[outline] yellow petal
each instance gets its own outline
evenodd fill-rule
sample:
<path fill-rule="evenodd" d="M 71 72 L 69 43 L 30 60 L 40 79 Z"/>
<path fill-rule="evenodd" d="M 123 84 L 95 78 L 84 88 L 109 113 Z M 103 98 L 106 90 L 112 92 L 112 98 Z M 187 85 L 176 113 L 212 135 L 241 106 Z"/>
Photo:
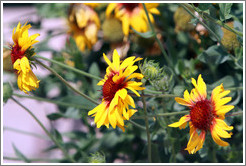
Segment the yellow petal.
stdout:
<path fill-rule="evenodd" d="M 111 13 L 115 8 L 117 4 L 115 3 L 110 3 L 107 8 L 106 11 L 106 16 L 109 17 Z"/>
<path fill-rule="evenodd" d="M 172 127 L 180 127 L 180 126 L 184 127 L 183 124 L 188 123 L 186 122 L 190 121 L 190 115 L 186 115 L 182 117 L 181 117 L 179 121 L 171 124 L 167 126 Z"/>

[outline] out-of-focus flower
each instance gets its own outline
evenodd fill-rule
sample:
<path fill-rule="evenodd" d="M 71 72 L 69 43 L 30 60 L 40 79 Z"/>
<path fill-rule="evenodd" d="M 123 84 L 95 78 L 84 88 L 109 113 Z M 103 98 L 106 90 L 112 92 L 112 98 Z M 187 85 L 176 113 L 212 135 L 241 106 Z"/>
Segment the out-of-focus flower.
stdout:
<path fill-rule="evenodd" d="M 192 89 L 190 95 L 187 89 L 184 93 L 184 98 L 175 97 L 175 99 L 179 104 L 187 106 L 190 108 L 190 113 L 180 118 L 179 122 L 174 123 L 169 125 L 171 127 L 179 127 L 180 129 L 185 128 L 188 121 L 190 128 L 190 138 L 186 149 L 191 154 L 195 153 L 202 148 L 205 138 L 206 133 L 210 131 L 213 139 L 218 145 L 223 146 L 228 146 L 229 144 L 220 138 L 230 138 L 232 134 L 227 132 L 228 130 L 232 130 L 234 126 L 229 126 L 225 123 L 224 118 L 225 120 L 225 114 L 235 107 L 231 105 L 224 105 L 231 101 L 231 97 L 224 97 L 230 93 L 230 90 L 224 90 L 223 84 L 219 85 L 213 90 L 211 95 L 211 99 L 207 99 L 206 85 L 200 74 L 197 81 L 192 77 L 192 84 L 196 87 Z"/>
<path fill-rule="evenodd" d="M 12 72 L 13 71 L 13 67 L 11 57 L 11 50 L 7 49 L 8 48 L 3 48 L 3 70 L 6 71 Z"/>
<path fill-rule="evenodd" d="M 186 31 L 186 32 L 189 31 L 194 30 L 195 26 L 191 23 L 190 24 L 192 17 L 188 12 L 187 14 L 187 11 L 182 7 L 178 7 L 174 14 L 175 30 L 175 32 Z"/>
<path fill-rule="evenodd" d="M 189 32 L 189 33 L 193 39 L 194 38 L 200 45 L 201 41 L 200 36 L 207 36 L 208 34 L 208 32 L 201 24 L 197 23 L 196 26 L 191 23 L 192 18 L 193 18 L 184 8 L 180 7 L 178 7 L 174 14 L 175 30 L 176 34 L 177 33 L 184 31 L 182 32 Z M 195 14 L 196 14 L 193 9 L 189 9 Z"/>
<path fill-rule="evenodd" d="M 140 32 L 144 32 L 148 31 L 148 22 L 147 17 L 145 13 L 144 9 L 141 3 L 110 3 L 107 8 L 106 11 L 107 18 L 108 16 L 109 18 L 111 14 L 114 10 L 114 16 L 117 18 L 121 21 L 122 21 L 122 26 L 123 32 L 127 37 L 129 34 L 130 26 L 135 29 L 135 30 Z M 160 14 L 159 10 L 157 8 L 159 4 L 157 3 L 145 3 L 151 21 L 152 23 L 154 22 L 154 18 L 152 14 Z"/>
<path fill-rule="evenodd" d="M 75 41 L 78 47 L 81 51 L 84 51 L 86 47 L 90 49 L 91 49 L 93 45 L 97 42 L 97 37 L 98 31 L 100 28 L 100 22 L 99 18 L 97 14 L 93 9 L 93 7 L 97 6 L 97 4 L 89 3 L 85 3 L 87 4 L 71 4 L 69 12 L 68 21 L 69 29 L 68 33 L 71 34 Z"/>
<path fill-rule="evenodd" d="M 31 68 L 29 61 L 30 58 L 35 55 L 34 49 L 32 45 L 38 42 L 39 41 L 35 40 L 39 35 L 40 34 L 36 34 L 29 36 L 28 29 L 30 29 L 31 25 L 26 22 L 23 26 L 22 28 L 20 23 L 19 23 L 16 28 L 13 29 L 12 40 L 13 38 L 14 43 L 12 47 L 11 53 L 11 57 L 13 66 L 13 68 L 17 70 L 18 77 L 18 81 L 17 81 L 19 89 L 28 94 L 28 91 L 37 90 L 35 89 L 39 87 L 39 81 L 32 71 Z"/>
<path fill-rule="evenodd" d="M 221 38 L 221 42 L 226 49 L 230 51 L 232 51 L 236 48 L 240 46 L 240 44 L 238 40 L 237 39 L 237 35 L 234 33 L 222 27 L 223 35 L 222 40 Z M 232 28 L 234 28 L 234 23 L 232 20 L 231 22 L 228 22 L 225 24 Z"/>
<path fill-rule="evenodd" d="M 97 129 L 104 125 L 108 128 L 110 123 L 113 128 L 120 127 L 125 132 L 124 124 L 124 120 L 128 120 L 137 110 L 129 108 L 129 105 L 135 109 L 135 104 L 133 98 L 128 94 L 127 89 L 131 90 L 133 92 L 138 96 L 140 96 L 136 90 L 142 90 L 146 88 L 140 87 L 142 84 L 142 82 L 131 81 L 132 78 L 142 79 L 143 75 L 139 73 L 134 73 L 139 67 L 133 64 L 143 58 L 136 58 L 133 56 L 126 59 L 121 63 L 120 58 L 116 49 L 113 54 L 113 62 L 110 61 L 105 54 L 103 55 L 105 60 L 109 66 L 108 66 L 106 70 L 106 74 L 103 80 L 102 80 L 97 84 L 102 86 L 102 90 L 103 96 L 102 103 L 92 110 L 87 113 L 95 117 L 94 121 L 97 125 Z"/>
<path fill-rule="evenodd" d="M 118 19 L 114 18 L 106 18 L 103 23 L 102 28 L 103 32 L 103 36 L 104 40 L 109 42 L 112 43 L 118 43 L 123 41 L 124 35 L 122 30 L 122 26 L 120 21 Z"/>

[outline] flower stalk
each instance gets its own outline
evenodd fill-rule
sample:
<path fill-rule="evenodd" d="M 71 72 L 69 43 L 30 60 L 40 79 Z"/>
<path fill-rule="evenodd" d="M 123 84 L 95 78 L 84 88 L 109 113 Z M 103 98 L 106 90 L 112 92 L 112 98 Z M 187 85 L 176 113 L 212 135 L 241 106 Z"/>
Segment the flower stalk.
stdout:
<path fill-rule="evenodd" d="M 62 77 L 56 72 L 51 68 L 47 66 L 41 62 L 39 60 L 35 59 L 36 62 L 48 70 L 53 74 L 56 76 L 66 85 L 72 90 L 83 97 L 90 101 L 96 105 L 99 105 L 99 103 L 93 99 L 81 92 L 74 88 Z"/>
<path fill-rule="evenodd" d="M 168 56 L 168 55 L 165 50 L 161 42 L 158 38 L 153 25 L 151 21 L 150 20 L 148 12 L 146 7 L 144 3 L 142 3 L 144 9 L 148 20 L 148 22 L 152 32 L 153 33 L 156 40 L 161 50 L 162 54 L 163 54 L 166 61 L 168 65 L 168 66 L 172 66 L 173 65 Z"/>
<path fill-rule="evenodd" d="M 14 101 L 26 111 L 27 111 L 27 113 L 31 115 L 34 119 L 44 131 L 47 135 L 57 146 L 63 153 L 66 157 L 67 158 L 72 162 L 76 162 L 75 161 L 62 146 L 61 144 L 60 146 L 60 144 L 45 127 L 37 117 L 27 108 L 14 98 L 12 97 L 10 98 Z"/>

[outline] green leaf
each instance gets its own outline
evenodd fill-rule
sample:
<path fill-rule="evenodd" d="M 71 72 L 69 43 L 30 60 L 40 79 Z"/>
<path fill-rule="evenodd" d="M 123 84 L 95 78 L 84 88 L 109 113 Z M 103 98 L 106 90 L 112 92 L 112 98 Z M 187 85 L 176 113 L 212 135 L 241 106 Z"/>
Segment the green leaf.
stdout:
<path fill-rule="evenodd" d="M 154 37 L 154 33 L 151 31 L 150 31 L 143 33 L 137 31 L 133 28 L 131 26 L 131 28 L 135 33 L 144 38 L 149 38 Z"/>
<path fill-rule="evenodd" d="M 231 15 L 230 14 L 232 5 L 234 4 L 232 3 L 221 3 L 219 4 L 220 10 L 220 20 L 223 21 L 224 21 L 231 18 L 233 16 Z"/>
<path fill-rule="evenodd" d="M 80 110 L 75 108 L 69 107 L 71 108 L 68 108 L 66 112 L 63 116 L 66 118 L 79 119 L 83 116 L 82 115 L 80 111 L 78 111 Z"/>
<path fill-rule="evenodd" d="M 62 136 L 59 132 L 58 130 L 54 129 L 52 133 L 55 139 L 61 144 L 63 144 L 63 140 Z"/>
<path fill-rule="evenodd" d="M 235 86 L 235 82 L 233 77 L 231 76 L 226 76 L 222 78 L 216 82 L 215 82 L 212 84 L 207 86 L 209 87 L 213 88 L 212 89 L 218 86 L 223 83 L 223 85 L 225 89 L 231 87 Z"/>
<path fill-rule="evenodd" d="M 12 146 L 15 152 L 16 156 L 20 158 L 22 160 L 28 163 L 32 162 L 21 152 L 20 152 L 14 144 L 12 144 Z"/>
<path fill-rule="evenodd" d="M 51 120 L 56 120 L 61 118 L 64 116 L 60 113 L 54 113 L 47 115 L 47 118 Z"/>
<path fill-rule="evenodd" d="M 64 102 L 73 104 L 77 105 L 81 105 L 89 110 L 93 109 L 95 106 L 93 103 L 86 99 L 80 96 L 75 96 L 70 95 L 66 96 L 60 99 L 59 101 L 64 101 Z"/>
<path fill-rule="evenodd" d="M 198 57 L 199 60 L 207 64 L 216 65 L 221 64 L 230 59 L 230 55 L 219 46 L 215 45 L 214 45 L 210 47 L 206 50 L 207 51 L 202 52 Z"/>
<path fill-rule="evenodd" d="M 207 12 L 209 8 L 211 5 L 211 3 L 199 3 L 198 7 L 201 11 L 206 12 Z"/>

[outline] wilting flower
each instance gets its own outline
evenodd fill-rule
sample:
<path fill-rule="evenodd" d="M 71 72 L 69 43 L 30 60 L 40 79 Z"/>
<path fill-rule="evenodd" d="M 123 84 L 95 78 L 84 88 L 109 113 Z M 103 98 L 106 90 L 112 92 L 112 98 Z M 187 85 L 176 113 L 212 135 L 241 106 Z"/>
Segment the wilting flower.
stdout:
<path fill-rule="evenodd" d="M 91 49 L 93 45 L 97 42 L 97 35 L 98 31 L 100 28 L 100 22 L 99 18 L 97 14 L 92 8 L 97 6 L 97 4 L 89 3 L 85 3 L 87 4 L 73 4 L 71 5 L 68 18 L 69 32 L 75 40 L 76 43 L 78 47 L 81 51 L 84 51 L 86 47 L 90 49 Z"/>
<path fill-rule="evenodd" d="M 142 82 L 131 81 L 132 78 L 142 79 L 143 75 L 139 73 L 134 73 L 139 67 L 133 64 L 143 58 L 128 57 L 120 64 L 120 57 L 115 49 L 114 51 L 113 56 L 113 62 L 110 61 L 105 54 L 103 55 L 105 60 L 109 66 L 107 68 L 105 77 L 97 84 L 102 86 L 102 90 L 103 96 L 102 103 L 88 113 L 88 115 L 95 117 L 94 121 L 99 129 L 103 124 L 108 128 L 110 123 L 113 128 L 117 126 L 120 127 L 125 132 L 124 125 L 124 120 L 129 119 L 137 110 L 129 108 L 129 105 L 135 109 L 135 104 L 133 98 L 128 94 L 127 89 L 131 90 L 133 92 L 138 96 L 140 96 L 136 90 L 142 90 L 146 88 L 140 87 L 142 84 Z"/>
<path fill-rule="evenodd" d="M 130 26 L 135 29 L 135 30 L 140 32 L 144 32 L 148 31 L 148 20 L 143 7 L 141 3 L 110 3 L 107 8 L 106 10 L 106 14 L 108 18 L 111 14 L 114 9 L 115 13 L 115 17 L 122 21 L 122 28 L 125 35 L 128 36 L 129 32 Z M 152 14 L 160 14 L 159 10 L 156 7 L 160 4 L 156 3 L 145 3 L 150 19 L 150 20 L 153 24 L 154 20 L 154 18 Z"/>
<path fill-rule="evenodd" d="M 178 122 L 168 125 L 171 127 L 178 127 L 181 129 L 186 127 L 187 122 L 189 122 L 190 130 L 190 138 L 186 149 L 191 154 L 195 153 L 202 148 L 205 138 L 206 133 L 210 131 L 213 139 L 218 145 L 223 146 L 228 146 L 229 144 L 220 138 L 230 138 L 233 133 L 226 132 L 233 129 L 233 126 L 229 126 L 225 123 L 224 118 L 225 118 L 225 114 L 235 107 L 231 105 L 224 105 L 231 101 L 231 97 L 224 97 L 230 93 L 230 90 L 224 90 L 223 84 L 219 85 L 213 90 L 211 95 L 211 99 L 207 99 L 206 85 L 200 74 L 197 81 L 192 78 L 192 83 L 195 88 L 193 88 L 190 94 L 187 90 L 184 93 L 184 98 L 175 97 L 175 99 L 179 104 L 187 106 L 190 108 L 190 114 L 183 116 Z M 197 133 L 200 132 L 200 134 Z"/>
<path fill-rule="evenodd" d="M 29 61 L 30 58 L 35 55 L 34 48 L 31 46 L 39 41 L 35 40 L 39 35 L 40 34 L 36 34 L 29 36 L 28 29 L 32 27 L 30 26 L 32 25 L 25 23 L 22 28 L 20 22 L 13 30 L 12 38 L 14 43 L 12 47 L 11 54 L 11 58 L 13 66 L 13 68 L 17 70 L 18 77 L 18 81 L 17 81 L 19 89 L 26 93 L 28 93 L 27 91 L 37 90 L 35 89 L 39 87 L 39 81 L 32 71 L 31 68 Z"/>

